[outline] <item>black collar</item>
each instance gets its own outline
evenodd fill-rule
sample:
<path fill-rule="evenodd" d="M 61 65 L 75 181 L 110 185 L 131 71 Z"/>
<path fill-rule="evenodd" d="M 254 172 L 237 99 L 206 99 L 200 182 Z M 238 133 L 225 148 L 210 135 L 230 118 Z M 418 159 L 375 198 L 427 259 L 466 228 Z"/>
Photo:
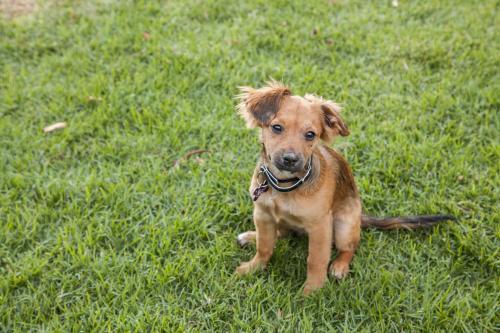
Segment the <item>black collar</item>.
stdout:
<path fill-rule="evenodd" d="M 275 189 L 280 192 L 289 192 L 294 190 L 301 186 L 303 183 L 309 179 L 312 173 L 312 156 L 308 162 L 306 174 L 302 178 L 294 177 L 295 178 L 281 179 L 277 178 L 269 169 L 266 165 L 262 164 L 260 167 L 260 172 L 258 173 L 264 175 L 265 179 L 253 192 L 253 200 L 256 201 L 260 195 L 268 190 L 270 185 Z M 290 183 L 293 182 L 293 184 L 289 186 L 285 187 L 279 186 L 279 183 Z"/>

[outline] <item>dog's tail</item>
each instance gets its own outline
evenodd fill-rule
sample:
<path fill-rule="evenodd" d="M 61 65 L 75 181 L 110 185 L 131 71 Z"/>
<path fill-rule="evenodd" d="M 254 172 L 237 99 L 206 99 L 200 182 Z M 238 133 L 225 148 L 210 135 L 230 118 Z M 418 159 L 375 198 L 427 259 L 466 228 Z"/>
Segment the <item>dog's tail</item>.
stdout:
<path fill-rule="evenodd" d="M 380 218 L 363 215 L 361 221 L 361 228 L 372 228 L 388 230 L 389 229 L 410 229 L 423 228 L 430 227 L 440 222 L 450 220 L 454 221 L 457 219 L 453 216 L 449 215 L 435 215 L 419 216 L 397 217 L 386 217 Z"/>

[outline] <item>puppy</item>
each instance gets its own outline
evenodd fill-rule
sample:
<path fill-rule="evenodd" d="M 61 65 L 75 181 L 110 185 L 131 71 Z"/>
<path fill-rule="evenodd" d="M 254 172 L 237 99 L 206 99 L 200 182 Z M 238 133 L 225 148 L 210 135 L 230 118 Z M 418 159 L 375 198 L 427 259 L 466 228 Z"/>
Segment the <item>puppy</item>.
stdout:
<path fill-rule="evenodd" d="M 327 146 L 337 135 L 346 136 L 350 133 L 340 114 L 340 105 L 313 95 L 293 96 L 289 88 L 280 83 L 273 81 L 261 89 L 242 87 L 237 109 L 249 127 L 261 129 L 262 152 L 251 181 L 250 193 L 254 201 L 253 218 L 256 230 L 243 233 L 238 236 L 238 243 L 242 245 L 256 241 L 256 254 L 250 261 L 241 263 L 236 270 L 236 274 L 243 275 L 264 268 L 272 256 L 277 238 L 284 237 L 292 231 L 306 233 L 308 237 L 307 277 L 303 290 L 306 295 L 323 286 L 329 273 L 340 280 L 348 274 L 351 261 L 360 241 L 360 231 L 362 227 L 375 227 L 385 229 L 427 226 L 453 217 L 444 215 L 397 218 L 375 218 L 363 216 L 359 194 L 349 165 L 339 153 Z M 338 257 L 329 265 L 332 242 L 338 251 Z"/>

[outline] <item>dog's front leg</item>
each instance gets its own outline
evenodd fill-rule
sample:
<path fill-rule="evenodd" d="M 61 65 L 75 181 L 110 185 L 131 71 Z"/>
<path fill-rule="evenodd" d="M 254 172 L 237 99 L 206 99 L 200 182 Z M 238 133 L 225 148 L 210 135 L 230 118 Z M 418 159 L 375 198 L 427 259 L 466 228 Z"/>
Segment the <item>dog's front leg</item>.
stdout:
<path fill-rule="evenodd" d="M 331 253 L 332 241 L 332 234 L 333 230 L 332 225 L 332 220 L 331 216 L 327 216 L 322 219 L 323 221 L 314 226 L 308 231 L 309 243 L 309 250 L 307 262 L 307 277 L 303 291 L 304 295 L 308 295 L 313 291 L 322 287 L 327 279 L 327 269 Z"/>
<path fill-rule="evenodd" d="M 240 275 L 244 275 L 265 267 L 272 255 L 276 241 L 277 235 L 277 226 L 272 217 L 266 212 L 256 206 L 254 212 L 254 222 L 256 229 L 256 247 L 257 251 L 253 259 L 247 262 L 242 262 L 235 272 Z"/>

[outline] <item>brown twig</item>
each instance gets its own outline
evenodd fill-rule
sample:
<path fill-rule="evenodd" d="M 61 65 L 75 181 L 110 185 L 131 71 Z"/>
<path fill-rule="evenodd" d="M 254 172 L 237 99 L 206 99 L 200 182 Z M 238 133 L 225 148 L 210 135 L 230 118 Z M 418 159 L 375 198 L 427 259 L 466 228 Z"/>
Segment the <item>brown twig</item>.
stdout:
<path fill-rule="evenodd" d="M 205 149 L 195 149 L 197 150 L 193 150 L 186 153 L 181 157 L 178 160 L 174 161 L 173 166 L 174 168 L 179 166 L 181 162 L 188 160 L 191 156 L 198 154 L 207 153 L 211 152 L 210 151 Z"/>

